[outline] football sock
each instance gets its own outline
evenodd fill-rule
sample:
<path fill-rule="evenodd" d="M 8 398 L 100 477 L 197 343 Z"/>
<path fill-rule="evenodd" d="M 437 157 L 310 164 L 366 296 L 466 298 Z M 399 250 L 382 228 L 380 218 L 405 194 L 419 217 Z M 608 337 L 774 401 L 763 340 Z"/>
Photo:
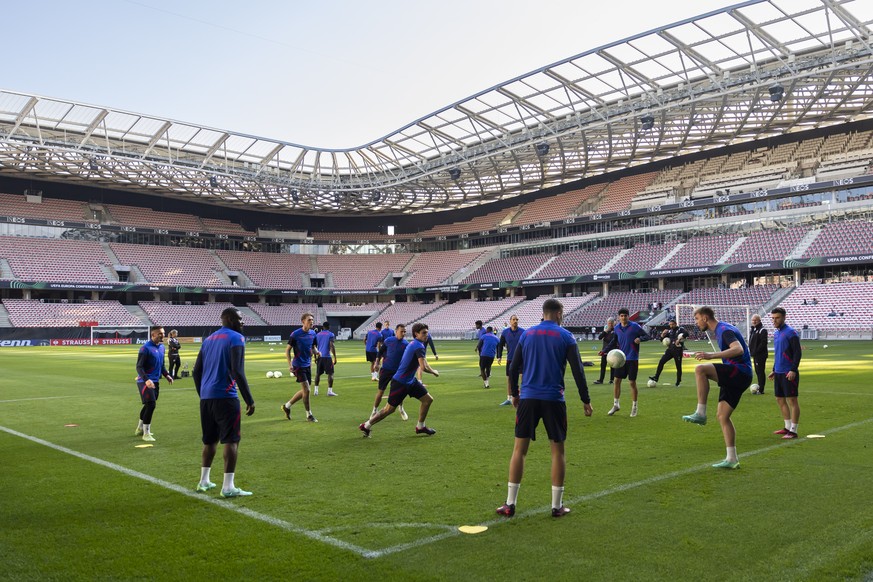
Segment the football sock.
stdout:
<path fill-rule="evenodd" d="M 137 430 L 142 430 L 143 426 L 143 421 L 140 419 L 138 422 Z"/>
<path fill-rule="evenodd" d="M 289 401 L 285 403 L 285 407 L 288 409 L 290 409 L 292 405 L 291 400 L 289 400 Z"/>
<path fill-rule="evenodd" d="M 558 509 L 562 507 L 562 500 L 564 489 L 564 487 L 553 486 L 551 487 L 552 495 L 552 509 Z"/>
<path fill-rule="evenodd" d="M 737 452 L 736 451 L 736 447 L 726 447 L 727 453 L 726 459 L 731 462 L 738 462 Z"/>
<path fill-rule="evenodd" d="M 698 403 L 696 413 L 697 415 L 705 417 L 706 415 L 706 404 L 704 404 Z"/>
<path fill-rule="evenodd" d="M 618 398 L 614 398 L 614 406 L 619 406 L 619 400 Z"/>
<path fill-rule="evenodd" d="M 224 477 L 222 491 L 227 492 L 232 490 L 235 488 L 234 481 L 234 473 L 224 473 Z"/>
<path fill-rule="evenodd" d="M 144 434 L 151 434 L 150 428 L 150 424 L 143 424 L 143 430 Z"/>
<path fill-rule="evenodd" d="M 370 429 L 372 425 L 371 424 L 369 420 L 367 420 L 366 422 L 365 420 L 364 426 L 366 429 Z"/>
<path fill-rule="evenodd" d="M 317 393 L 319 389 L 319 387 L 320 386 L 316 385 L 314 387 L 315 392 Z"/>
<path fill-rule="evenodd" d="M 418 422 L 416 426 L 416 428 L 423 428 L 425 427 L 425 423 L 423 422 Z"/>
<path fill-rule="evenodd" d="M 785 419 L 784 422 L 784 427 L 786 430 L 790 430 L 791 428 L 791 422 L 789 419 Z"/>
<path fill-rule="evenodd" d="M 797 433 L 798 425 L 794 423 L 792 423 L 790 424 L 790 428 L 789 430 L 794 433 Z"/>
<path fill-rule="evenodd" d="M 306 416 L 311 416 L 312 414 L 310 410 L 306 410 Z"/>
<path fill-rule="evenodd" d="M 371 418 L 377 414 L 378 410 L 378 409 L 374 407 L 370 416 L 371 416 Z"/>
<path fill-rule="evenodd" d="M 211 467 L 201 467 L 201 474 L 200 483 L 204 485 L 208 483 L 210 477 Z"/>
<path fill-rule="evenodd" d="M 637 401 L 632 401 L 632 408 L 636 408 L 637 406 Z"/>
<path fill-rule="evenodd" d="M 521 483 L 514 483 L 508 482 L 508 492 L 506 504 L 511 505 L 515 505 L 517 501 L 518 491 Z"/>

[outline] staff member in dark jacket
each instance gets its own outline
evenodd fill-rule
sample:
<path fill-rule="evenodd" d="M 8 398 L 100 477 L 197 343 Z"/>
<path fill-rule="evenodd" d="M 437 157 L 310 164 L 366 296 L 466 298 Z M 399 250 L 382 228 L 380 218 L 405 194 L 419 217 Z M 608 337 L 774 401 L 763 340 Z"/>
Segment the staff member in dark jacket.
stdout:
<path fill-rule="evenodd" d="M 178 331 L 174 329 L 170 331 L 168 342 L 169 351 L 168 355 L 169 359 L 169 371 L 174 379 L 179 379 L 179 370 L 181 366 L 181 361 L 179 353 L 181 346 L 179 340 L 177 339 Z"/>
<path fill-rule="evenodd" d="M 598 339 L 602 340 L 602 348 L 600 352 L 601 359 L 600 366 L 600 374 L 599 379 L 594 381 L 593 384 L 604 384 L 605 372 L 607 365 L 606 357 L 609 351 L 617 346 L 614 330 L 615 320 L 610 317 L 607 321 L 603 331 L 599 334 Z M 614 379 L 614 370 L 610 368 L 610 377 L 609 382 L 612 383 Z"/>
<path fill-rule="evenodd" d="M 767 377 L 766 364 L 768 356 L 768 331 L 763 327 L 761 319 L 756 313 L 751 319 L 751 324 L 749 348 L 754 364 L 754 369 L 757 379 L 758 391 L 752 393 L 763 394 Z"/>

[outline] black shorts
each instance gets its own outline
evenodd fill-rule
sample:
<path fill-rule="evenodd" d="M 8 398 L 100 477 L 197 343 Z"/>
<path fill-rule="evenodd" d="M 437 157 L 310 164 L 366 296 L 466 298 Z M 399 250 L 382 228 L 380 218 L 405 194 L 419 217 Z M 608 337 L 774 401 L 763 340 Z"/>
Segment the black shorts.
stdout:
<path fill-rule="evenodd" d="M 383 391 L 390 385 L 393 376 L 396 372 L 396 370 L 389 370 L 382 368 L 379 374 L 378 386 L 378 390 Z"/>
<path fill-rule="evenodd" d="M 366 361 L 369 362 L 375 362 L 377 358 L 378 352 L 374 351 L 367 351 L 365 352 L 366 356 Z"/>
<path fill-rule="evenodd" d="M 394 407 L 399 406 L 407 396 L 409 396 L 420 400 L 424 396 L 428 394 L 428 392 L 424 385 L 415 378 L 411 384 L 404 384 L 392 379 L 391 384 L 391 388 L 388 399 L 388 404 Z"/>
<path fill-rule="evenodd" d="M 144 382 L 137 382 L 137 386 L 141 399 L 142 404 L 146 404 L 148 402 L 156 402 L 158 398 L 159 394 L 159 382 L 153 382 L 154 386 L 154 389 L 147 388 Z"/>
<path fill-rule="evenodd" d="M 325 357 L 320 357 L 318 361 L 316 375 L 319 376 L 323 374 L 332 375 L 334 374 L 334 366 L 333 359 L 329 356 Z"/>
<path fill-rule="evenodd" d="M 479 361 L 479 365 L 480 369 L 488 368 L 492 366 L 494 361 L 494 357 L 480 356 Z"/>
<path fill-rule="evenodd" d="M 798 397 L 799 381 L 799 373 L 796 373 L 794 381 L 789 381 L 787 378 L 785 373 L 776 373 L 774 377 L 774 392 L 776 397 L 785 398 L 794 398 Z"/>
<path fill-rule="evenodd" d="M 238 443 L 241 438 L 240 428 L 241 420 L 241 410 L 240 401 L 236 398 L 219 398 L 217 399 L 201 399 L 200 404 L 200 412 L 203 444 L 209 445 L 218 442 L 223 444 Z"/>
<path fill-rule="evenodd" d="M 550 441 L 561 442 L 566 441 L 567 425 L 567 418 L 566 403 L 562 401 L 556 401 L 532 399 L 521 399 L 516 413 L 515 438 L 529 438 L 536 441 L 535 431 L 541 418 Z"/>
<path fill-rule="evenodd" d="M 292 368 L 292 372 L 296 378 L 296 382 L 301 383 L 305 382 L 311 385 L 311 365 L 306 367 L 298 368 Z"/>
<path fill-rule="evenodd" d="M 510 371 L 511 361 L 507 361 L 506 363 L 505 370 L 505 374 L 507 377 L 510 376 Z M 523 370 L 519 370 L 521 371 L 519 372 L 523 374 Z"/>
<path fill-rule="evenodd" d="M 623 379 L 626 378 L 631 381 L 635 381 L 638 375 L 639 361 L 637 360 L 627 360 L 624 366 L 620 368 L 614 368 L 614 377 Z"/>
<path fill-rule="evenodd" d="M 736 408 L 741 398 L 752 382 L 752 376 L 743 374 L 736 367 L 718 363 L 713 365 L 716 370 L 718 378 L 718 383 L 720 387 L 719 401 L 726 401 L 732 408 Z"/>

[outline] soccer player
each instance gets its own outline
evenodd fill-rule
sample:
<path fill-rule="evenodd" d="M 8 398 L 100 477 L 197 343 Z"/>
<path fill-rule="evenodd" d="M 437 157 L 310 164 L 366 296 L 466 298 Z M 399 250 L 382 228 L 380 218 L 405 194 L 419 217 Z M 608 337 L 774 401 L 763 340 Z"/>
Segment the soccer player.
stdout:
<path fill-rule="evenodd" d="M 310 422 L 318 422 L 311 411 L 310 402 L 311 364 L 311 356 L 320 356 L 315 343 L 316 334 L 312 329 L 314 317 L 311 313 L 307 312 L 301 316 L 302 327 L 291 333 L 285 353 L 290 372 L 301 386 L 300 390 L 294 394 L 290 400 L 280 407 L 288 420 L 291 420 L 291 406 L 302 399 L 306 413 L 306 419 Z M 292 361 L 291 355 L 293 350 L 294 357 Z"/>
<path fill-rule="evenodd" d="M 425 342 L 425 346 L 430 348 L 436 361 L 438 361 L 439 357 L 436 351 L 435 346 L 432 335 L 428 334 L 427 341 Z M 418 381 L 423 383 L 422 378 L 422 369 L 418 367 L 416 374 Z M 402 414 L 406 414 L 402 410 L 401 411 Z M 422 385 L 426 387 L 426 383 Z"/>
<path fill-rule="evenodd" d="M 492 326 L 488 326 L 485 333 L 477 343 L 476 350 L 479 354 L 479 362 L 480 374 L 484 383 L 484 388 L 490 388 L 489 380 L 490 380 L 492 366 L 497 353 L 497 347 L 500 341 L 494 334 Z"/>
<path fill-rule="evenodd" d="M 168 342 L 169 352 L 168 356 L 169 360 L 169 371 L 174 380 L 179 378 L 179 370 L 181 366 L 181 360 L 179 354 L 181 347 L 179 340 L 177 339 L 178 331 L 174 329 L 169 332 L 169 337 Z"/>
<path fill-rule="evenodd" d="M 620 403 L 621 385 L 624 378 L 628 379 L 632 394 L 632 405 L 630 417 L 636 417 L 638 413 L 638 392 L 636 379 L 638 375 L 639 357 L 639 348 L 641 341 L 647 341 L 651 339 L 639 324 L 629 320 L 629 309 L 621 308 L 618 313 L 619 317 L 619 324 L 615 328 L 617 346 L 625 353 L 626 361 L 624 366 L 614 370 L 614 405 L 607 413 L 611 416 L 620 410 Z"/>
<path fill-rule="evenodd" d="M 802 354 L 799 336 L 796 331 L 785 323 L 786 315 L 785 308 L 777 307 L 771 310 L 771 318 L 775 329 L 774 334 L 774 368 L 768 377 L 774 381 L 774 391 L 784 422 L 784 428 L 774 432 L 774 434 L 781 435 L 783 439 L 798 439 L 797 429 L 800 415 L 800 409 L 798 401 L 799 375 L 799 366 Z"/>
<path fill-rule="evenodd" d="M 325 321 L 320 332 L 316 334 L 316 345 L 320 356 L 317 362 L 317 371 L 314 386 L 314 395 L 319 395 L 319 382 L 322 374 L 326 374 L 328 379 L 328 397 L 339 395 L 333 391 L 334 374 L 334 370 L 337 360 L 335 348 L 335 334 L 331 333 L 329 322 Z"/>
<path fill-rule="evenodd" d="M 531 440 L 536 440 L 535 429 L 542 419 L 551 447 L 552 516 L 558 518 L 570 513 L 570 509 L 563 505 L 564 480 L 566 468 L 565 445 L 567 425 L 564 378 L 566 366 L 569 362 L 580 398 L 584 404 L 584 414 L 589 417 L 593 412 L 575 338 L 570 332 L 560 326 L 563 318 L 563 305 L 552 297 L 543 303 L 543 322 L 524 331 L 520 339 L 510 366 L 510 376 L 512 403 L 517 410 L 516 414 L 514 447 L 509 466 L 508 493 L 506 503 L 496 510 L 499 515 L 512 517 L 515 513 L 518 492 L 523 475 L 525 459 Z M 518 379 L 523 368 L 524 378 L 520 393 Z"/>
<path fill-rule="evenodd" d="M 758 390 L 757 394 L 763 394 L 767 378 L 766 363 L 768 356 L 768 333 L 767 329 L 763 327 L 760 315 L 756 314 L 751 317 L 751 322 L 752 326 L 750 332 L 749 345 L 748 345 L 753 362 L 758 385 Z"/>
<path fill-rule="evenodd" d="M 379 372 L 379 382 L 371 418 L 377 414 L 385 390 L 390 383 L 392 378 L 398 369 L 406 347 L 410 343 L 405 339 L 406 327 L 402 324 L 398 324 L 395 329 L 395 334 L 382 342 L 375 366 Z M 402 420 L 408 420 L 408 415 L 401 404 L 397 406 Z"/>
<path fill-rule="evenodd" d="M 499 406 L 508 406 L 512 404 L 511 397 L 511 385 L 509 379 L 509 371 L 514 353 L 519 340 L 525 329 L 519 327 L 519 319 L 514 313 L 510 318 L 509 323 L 509 327 L 504 328 L 501 333 L 497 351 L 498 366 L 502 360 L 503 348 L 506 347 L 506 356 L 507 398 Z"/>
<path fill-rule="evenodd" d="M 376 322 L 375 329 L 368 331 L 365 338 L 365 348 L 366 360 L 370 363 L 371 371 L 371 380 L 378 381 L 378 373 L 375 368 L 375 363 L 377 355 L 379 344 L 382 340 L 381 329 L 382 331 L 382 322 Z"/>
<path fill-rule="evenodd" d="M 480 319 L 474 322 L 476 333 L 476 340 L 479 341 L 486 332 L 486 330 L 483 326 L 483 323 Z"/>
<path fill-rule="evenodd" d="M 217 487 L 210 480 L 211 466 L 220 441 L 224 446 L 224 477 L 220 495 L 225 498 L 247 496 L 253 494 L 236 486 L 234 480 L 239 444 L 241 437 L 239 392 L 246 403 L 246 415 L 251 416 L 255 410 L 255 404 L 248 385 L 244 369 L 245 339 L 242 334 L 242 316 L 236 307 L 230 307 L 221 312 L 222 327 L 203 341 L 194 366 L 193 375 L 196 390 L 200 398 L 200 413 L 203 445 L 200 481 L 195 490 L 199 492 L 206 492 Z"/>
<path fill-rule="evenodd" d="M 163 343 L 164 333 L 164 328 L 158 326 L 150 328 L 150 339 L 140 348 L 136 365 L 137 376 L 136 381 L 142 404 L 139 423 L 135 431 L 135 436 L 141 436 L 144 441 L 155 442 L 154 436 L 151 432 L 151 423 L 159 393 L 159 381 L 163 375 L 171 385 L 173 382 L 173 378 L 165 367 L 164 360 L 165 347 Z"/>
<path fill-rule="evenodd" d="M 666 363 L 672 359 L 675 364 L 677 373 L 675 387 L 680 386 L 682 375 L 682 363 L 684 348 L 684 341 L 687 336 L 686 330 L 678 325 L 674 319 L 670 319 L 668 323 L 668 327 L 661 332 L 662 342 L 664 338 L 671 340 L 660 360 L 655 375 L 648 377 L 657 383 Z"/>
<path fill-rule="evenodd" d="M 598 379 L 593 382 L 593 384 L 603 384 L 607 367 L 607 361 L 606 357 L 609 351 L 613 349 L 617 346 L 614 329 L 615 323 L 615 319 L 611 317 L 607 319 L 603 330 L 598 337 L 602 342 L 602 347 L 599 353 L 601 358 L 600 369 L 600 375 Z M 610 366 L 610 384 L 614 383 L 614 371 Z"/>
<path fill-rule="evenodd" d="M 720 388 L 717 415 L 722 431 L 726 448 L 726 459 L 712 466 L 716 468 L 737 469 L 739 465 L 736 449 L 736 433 L 731 417 L 745 391 L 752 382 L 752 369 L 749 351 L 741 332 L 734 326 L 717 320 L 712 307 L 702 306 L 694 311 L 695 323 L 700 331 L 714 332 L 720 352 L 697 352 L 694 357 L 699 361 L 722 358 L 722 364 L 706 364 L 698 365 L 695 370 L 698 403 L 696 412 L 682 417 L 687 422 L 703 425 L 707 423 L 706 408 L 710 381 L 716 381 Z"/>
<path fill-rule="evenodd" d="M 394 335 L 394 331 L 390 327 L 390 322 L 386 319 L 384 322 L 381 332 L 381 336 L 380 343 L 385 341 L 388 338 Z"/>
<path fill-rule="evenodd" d="M 419 416 L 415 431 L 416 434 L 434 435 L 437 431 L 426 426 L 426 418 L 433 399 L 424 386 L 417 380 L 415 372 L 419 366 L 426 372 L 438 377 L 438 371 L 431 368 L 426 360 L 425 342 L 428 334 L 428 326 L 420 322 L 413 325 L 412 330 L 414 339 L 406 346 L 397 371 L 391 379 L 391 389 L 386 406 L 379 410 L 376 415 L 358 426 L 364 437 L 369 437 L 373 426 L 394 412 L 407 396 L 417 398 L 420 402 Z"/>

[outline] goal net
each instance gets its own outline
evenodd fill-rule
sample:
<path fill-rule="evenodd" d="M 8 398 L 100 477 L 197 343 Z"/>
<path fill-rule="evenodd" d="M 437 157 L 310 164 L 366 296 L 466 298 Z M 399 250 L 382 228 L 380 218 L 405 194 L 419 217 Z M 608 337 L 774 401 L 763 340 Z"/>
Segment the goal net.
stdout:
<path fill-rule="evenodd" d="M 716 319 L 735 326 L 739 329 L 745 341 L 748 342 L 751 323 L 751 315 L 757 312 L 757 308 L 749 305 L 708 305 L 713 309 Z M 684 327 L 688 333 L 690 339 L 707 341 L 707 335 L 695 326 L 693 312 L 702 305 L 683 304 L 675 304 L 675 318 L 678 325 Z M 714 340 L 714 336 L 708 339 Z"/>
<path fill-rule="evenodd" d="M 148 326 L 121 326 L 100 325 L 96 326 L 91 326 L 90 331 L 91 345 L 112 345 L 135 344 L 143 344 L 150 339 Z"/>

